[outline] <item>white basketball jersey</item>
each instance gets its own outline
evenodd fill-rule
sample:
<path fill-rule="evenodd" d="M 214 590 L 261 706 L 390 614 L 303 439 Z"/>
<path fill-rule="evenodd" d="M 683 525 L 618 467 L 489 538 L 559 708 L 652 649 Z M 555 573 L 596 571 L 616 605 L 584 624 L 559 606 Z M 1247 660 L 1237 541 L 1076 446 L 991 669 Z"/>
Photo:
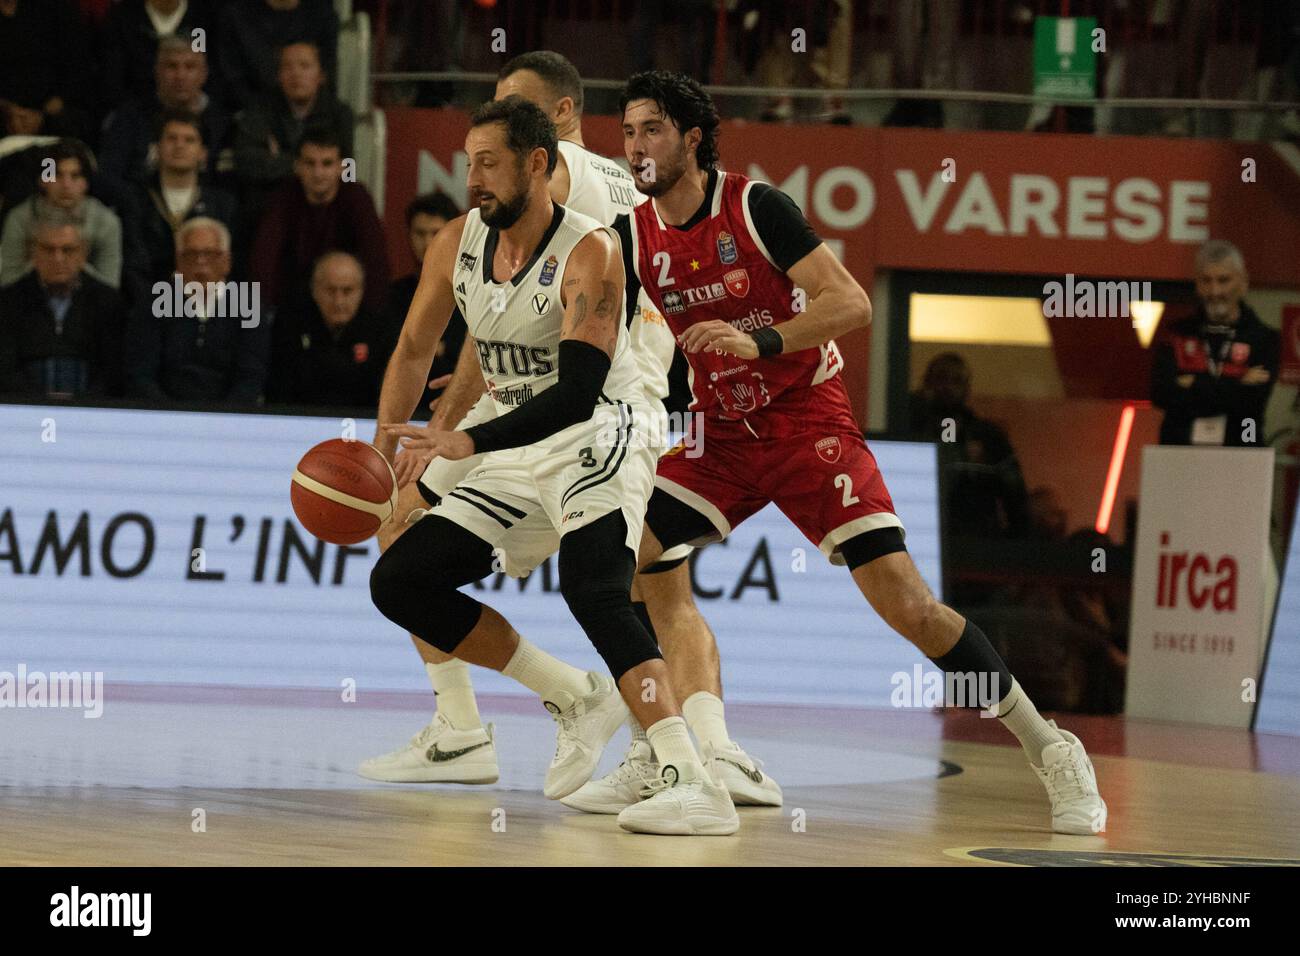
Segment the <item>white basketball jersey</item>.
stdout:
<path fill-rule="evenodd" d="M 618 215 L 626 214 L 649 198 L 637 190 L 630 174 L 614 162 L 598 155 L 575 143 L 560 140 L 558 147 L 568 169 L 570 186 L 565 206 L 610 227 Z M 662 399 L 668 395 L 668 374 L 675 348 L 673 334 L 643 291 L 639 296 L 631 327 L 632 345 L 643 370 L 646 390 L 653 399 Z"/>
<path fill-rule="evenodd" d="M 554 384 L 558 378 L 558 349 L 564 312 L 560 296 L 569 255 L 581 239 L 604 225 L 592 218 L 556 203 L 554 217 L 531 260 L 511 279 L 500 283 L 492 279 L 492 261 L 498 239 L 498 231 L 485 225 L 477 208 L 467 215 L 453 275 L 454 295 L 475 344 L 487 389 L 500 415 L 523 404 Z M 629 332 L 620 322 L 616 346 L 601 397 L 602 402 L 644 400 L 645 386 Z M 617 308 L 625 315 L 625 301 L 622 297 Z"/>

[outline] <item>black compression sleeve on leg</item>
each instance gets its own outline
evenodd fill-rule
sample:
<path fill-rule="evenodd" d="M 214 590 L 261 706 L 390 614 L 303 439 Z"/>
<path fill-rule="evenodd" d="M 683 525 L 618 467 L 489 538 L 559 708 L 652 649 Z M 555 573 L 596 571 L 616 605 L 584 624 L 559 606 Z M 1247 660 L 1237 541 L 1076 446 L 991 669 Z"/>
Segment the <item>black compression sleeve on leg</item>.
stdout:
<path fill-rule="evenodd" d="M 633 601 L 631 605 L 634 613 L 651 637 L 657 643 L 657 636 L 645 602 L 643 601 Z"/>
<path fill-rule="evenodd" d="M 662 658 L 654 639 L 633 610 L 630 592 L 636 557 L 626 543 L 627 527 L 621 511 L 613 511 L 562 538 L 559 554 L 560 589 L 571 611 L 616 681 L 628 671 L 650 660 Z"/>
<path fill-rule="evenodd" d="M 957 679 L 965 682 L 965 706 L 991 706 L 992 701 L 981 699 L 987 696 L 1001 702 L 1012 689 L 1013 679 L 1004 661 L 993 647 L 982 630 L 968 618 L 962 633 L 951 650 L 941 657 L 929 659 L 937 666 Z M 969 683 L 972 677 L 975 683 L 973 688 Z"/>
<path fill-rule="evenodd" d="M 482 604 L 457 589 L 492 572 L 492 549 L 487 542 L 441 515 L 431 514 L 419 520 L 405 531 L 381 556 L 372 570 L 370 584 L 372 600 L 384 616 L 430 645 L 450 654 L 475 627 L 482 613 Z"/>

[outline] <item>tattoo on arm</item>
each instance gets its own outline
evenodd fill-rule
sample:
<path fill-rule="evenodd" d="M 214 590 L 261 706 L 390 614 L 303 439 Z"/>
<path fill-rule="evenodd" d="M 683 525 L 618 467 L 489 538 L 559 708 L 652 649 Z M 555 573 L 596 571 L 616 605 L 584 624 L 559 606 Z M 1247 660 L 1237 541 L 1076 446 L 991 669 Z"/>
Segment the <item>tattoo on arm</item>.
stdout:
<path fill-rule="evenodd" d="M 596 306 L 596 315 L 601 318 L 607 319 L 613 315 L 616 307 L 617 291 L 616 283 L 606 280 L 602 280 L 602 295 Z"/>
<path fill-rule="evenodd" d="M 587 298 L 585 292 L 579 292 L 576 297 L 574 305 L 574 316 L 572 324 L 572 330 L 576 331 L 581 325 L 587 317 Z"/>

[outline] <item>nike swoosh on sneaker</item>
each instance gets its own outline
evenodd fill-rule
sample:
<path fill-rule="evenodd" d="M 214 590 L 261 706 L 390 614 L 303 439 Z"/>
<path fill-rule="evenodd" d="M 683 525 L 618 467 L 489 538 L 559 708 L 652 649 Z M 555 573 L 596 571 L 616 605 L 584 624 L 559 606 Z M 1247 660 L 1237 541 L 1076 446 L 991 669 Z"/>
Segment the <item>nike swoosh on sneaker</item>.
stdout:
<path fill-rule="evenodd" d="M 753 782 L 760 783 L 764 780 L 761 772 L 756 769 L 751 770 L 746 768 L 741 764 L 735 761 L 720 757 L 719 759 L 737 768 L 743 774 Z"/>
<path fill-rule="evenodd" d="M 450 751 L 441 751 L 436 743 L 426 752 L 427 759 L 431 762 L 443 762 L 455 759 L 459 757 L 488 745 L 491 741 L 486 741 L 468 747 Z"/>

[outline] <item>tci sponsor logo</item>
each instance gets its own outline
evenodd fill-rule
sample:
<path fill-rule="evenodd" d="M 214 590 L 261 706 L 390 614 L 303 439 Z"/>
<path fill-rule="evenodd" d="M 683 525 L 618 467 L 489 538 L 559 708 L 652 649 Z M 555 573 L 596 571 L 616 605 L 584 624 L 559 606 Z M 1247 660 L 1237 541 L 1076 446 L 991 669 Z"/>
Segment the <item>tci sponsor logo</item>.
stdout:
<path fill-rule="evenodd" d="M 675 291 L 664 293 L 663 298 L 664 312 L 672 314 L 678 314 L 693 306 L 712 303 L 725 299 L 727 295 L 726 287 L 723 282 L 714 282 L 708 284 L 686 289 L 679 292 Z"/>
<path fill-rule="evenodd" d="M 1163 608 L 1178 608 L 1180 594 L 1184 594 L 1193 609 L 1199 610 L 1210 603 L 1215 612 L 1236 610 L 1238 566 L 1233 556 L 1224 555 L 1212 564 L 1209 554 L 1201 552 L 1194 554 L 1187 552 L 1166 552 L 1162 550 L 1159 557 L 1156 605 Z M 1170 547 L 1170 532 L 1162 532 L 1160 543 L 1162 549 Z"/>

